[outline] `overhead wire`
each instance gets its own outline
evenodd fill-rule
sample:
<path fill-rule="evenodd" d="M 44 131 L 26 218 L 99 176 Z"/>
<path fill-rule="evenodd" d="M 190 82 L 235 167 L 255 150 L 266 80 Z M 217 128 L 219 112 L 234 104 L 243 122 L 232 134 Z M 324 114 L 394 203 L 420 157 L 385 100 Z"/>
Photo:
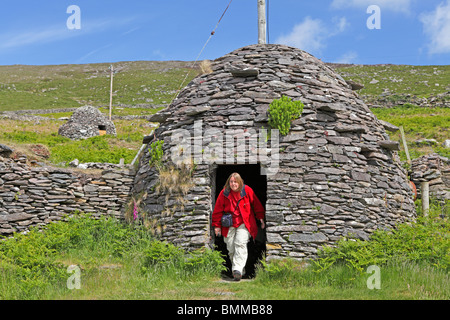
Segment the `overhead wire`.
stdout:
<path fill-rule="evenodd" d="M 191 71 L 192 70 L 199 59 L 204 50 L 211 39 L 219 25 L 222 19 L 225 15 L 229 8 L 233 0 L 230 0 L 227 6 L 222 14 L 213 30 L 211 32 L 207 40 L 200 51 L 191 67 L 190 68 L 189 72 L 186 73 L 186 75 L 181 83 L 179 88 L 169 104 L 170 105 L 178 96 L 183 86 Z M 144 149 L 146 145 L 144 143 L 132 162 L 133 165 L 136 160 L 137 160 L 140 154 Z M 156 141 L 156 135 L 154 130 L 153 132 L 153 138 L 152 142 Z"/>
<path fill-rule="evenodd" d="M 207 40 L 200 51 L 195 60 L 190 68 L 190 71 L 186 73 L 186 75 L 181 83 L 179 88 L 176 93 L 172 101 L 176 99 L 178 96 L 186 80 L 194 67 L 195 66 L 204 50 L 214 34 L 219 25 L 229 8 L 233 0 L 230 0 L 227 6 L 223 12 L 217 23 L 214 28 L 211 32 Z"/>

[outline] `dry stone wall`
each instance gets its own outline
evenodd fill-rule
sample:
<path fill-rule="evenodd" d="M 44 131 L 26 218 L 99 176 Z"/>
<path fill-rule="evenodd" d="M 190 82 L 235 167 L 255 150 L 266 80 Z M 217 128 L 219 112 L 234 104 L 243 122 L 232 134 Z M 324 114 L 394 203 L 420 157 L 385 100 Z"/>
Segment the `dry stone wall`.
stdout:
<path fill-rule="evenodd" d="M 419 193 L 420 193 L 421 182 L 429 182 L 431 196 L 443 202 L 450 199 L 450 159 L 440 156 L 436 153 L 426 155 L 413 160 L 411 166 L 411 180 L 415 183 Z"/>
<path fill-rule="evenodd" d="M 15 232 L 23 232 L 34 226 L 41 226 L 55 220 L 59 220 L 62 216 L 76 212 L 90 213 L 95 216 L 108 215 L 122 217 L 127 204 L 134 177 L 134 170 L 126 169 L 106 170 L 97 175 L 90 175 L 62 168 L 46 167 L 32 167 L 27 164 L 26 158 L 10 159 L 0 157 L 0 235 L 9 235 Z"/>

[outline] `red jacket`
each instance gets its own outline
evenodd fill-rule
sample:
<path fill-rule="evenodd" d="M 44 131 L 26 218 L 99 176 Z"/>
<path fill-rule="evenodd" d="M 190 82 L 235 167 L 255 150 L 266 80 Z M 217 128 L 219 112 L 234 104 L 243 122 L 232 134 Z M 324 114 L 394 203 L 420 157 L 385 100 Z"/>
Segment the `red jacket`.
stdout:
<path fill-rule="evenodd" d="M 255 239 L 258 232 L 258 228 L 256 223 L 256 219 L 263 219 L 265 215 L 265 211 L 264 208 L 252 189 L 248 186 L 244 185 L 241 191 L 238 209 L 242 217 L 244 223 L 251 236 Z M 230 188 L 226 188 L 221 191 L 217 199 L 212 215 L 212 227 L 220 227 L 222 235 L 226 237 L 228 233 L 228 228 L 221 226 L 221 219 L 224 212 L 232 212 L 236 209 L 231 205 L 230 194 Z"/>

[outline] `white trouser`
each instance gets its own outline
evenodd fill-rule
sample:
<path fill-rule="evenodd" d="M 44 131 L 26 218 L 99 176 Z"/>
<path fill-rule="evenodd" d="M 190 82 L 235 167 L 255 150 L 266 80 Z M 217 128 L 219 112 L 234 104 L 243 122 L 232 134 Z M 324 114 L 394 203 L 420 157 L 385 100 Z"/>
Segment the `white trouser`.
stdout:
<path fill-rule="evenodd" d="M 232 263 L 232 271 L 238 270 L 243 275 L 243 270 L 245 266 L 247 259 L 248 255 L 247 244 L 251 235 L 245 226 L 245 224 L 241 224 L 238 228 L 230 227 L 227 236 L 223 238 L 226 244 L 229 256 Z"/>

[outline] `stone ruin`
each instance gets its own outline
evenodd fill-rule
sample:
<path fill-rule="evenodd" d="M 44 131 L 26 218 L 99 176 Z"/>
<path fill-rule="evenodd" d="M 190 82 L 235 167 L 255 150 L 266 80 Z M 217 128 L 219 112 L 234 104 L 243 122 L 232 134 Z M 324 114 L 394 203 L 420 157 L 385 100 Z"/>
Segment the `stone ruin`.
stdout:
<path fill-rule="evenodd" d="M 440 156 L 436 153 L 420 156 L 419 158 L 412 160 L 410 177 L 412 182 L 414 182 L 419 193 L 421 192 L 420 188 L 422 182 L 429 182 L 429 186 L 430 196 L 443 203 L 450 200 L 450 161 L 448 158 Z"/>
<path fill-rule="evenodd" d="M 73 140 L 85 139 L 105 134 L 112 135 L 116 135 L 116 129 L 114 123 L 106 118 L 97 108 L 90 106 L 86 106 L 76 109 L 68 121 L 59 128 L 58 133 L 59 135 L 67 137 Z"/>
<path fill-rule="evenodd" d="M 209 246 L 223 249 L 223 240 L 215 238 L 211 226 L 211 215 L 217 197 L 229 174 L 235 171 L 240 173 L 245 183 L 252 187 L 266 209 L 266 229 L 254 244 L 259 245 L 260 258 L 264 252 L 268 259 L 287 257 L 301 259 L 314 256 L 321 245 L 336 243 L 342 236 L 366 239 L 377 229 L 392 229 L 397 224 L 415 218 L 416 214 L 410 185 L 397 153 L 399 144 L 390 140 L 385 130 L 391 129 L 389 124 L 378 120 L 345 80 L 326 64 L 304 51 L 287 46 L 271 44 L 243 47 L 213 61 L 211 73 L 198 76 L 189 83 L 168 107 L 155 115 L 151 121 L 160 121 L 140 161 L 132 192 L 140 205 L 140 209 L 162 239 L 188 249 Z M 283 96 L 303 102 L 304 108 L 300 117 L 292 121 L 289 133 L 284 136 L 264 135 L 268 128 L 268 109 L 271 102 Z M 150 164 L 153 148 L 159 140 L 162 144 L 163 155 L 160 166 Z M 254 141 L 265 143 L 262 148 L 255 148 Z M 225 138 L 231 137 L 231 145 Z"/>

